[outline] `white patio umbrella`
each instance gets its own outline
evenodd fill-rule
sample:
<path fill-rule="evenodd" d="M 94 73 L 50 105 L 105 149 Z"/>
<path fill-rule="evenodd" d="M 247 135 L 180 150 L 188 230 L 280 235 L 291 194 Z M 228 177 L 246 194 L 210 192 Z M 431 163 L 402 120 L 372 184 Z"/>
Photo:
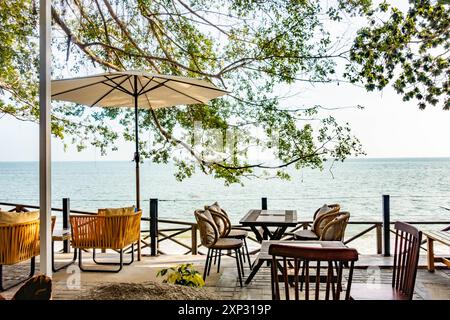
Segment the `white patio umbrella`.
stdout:
<path fill-rule="evenodd" d="M 53 80 L 51 86 L 52 99 L 56 100 L 73 102 L 89 106 L 110 107 L 132 107 L 135 111 L 135 150 L 134 160 L 136 164 L 136 207 L 140 208 L 139 154 L 138 143 L 138 108 L 161 108 L 179 105 L 200 104 L 205 104 L 212 99 L 223 95 L 228 92 L 218 88 L 206 81 L 187 77 L 153 74 L 140 71 L 126 71 L 122 72 L 111 72 L 76 78 Z"/>

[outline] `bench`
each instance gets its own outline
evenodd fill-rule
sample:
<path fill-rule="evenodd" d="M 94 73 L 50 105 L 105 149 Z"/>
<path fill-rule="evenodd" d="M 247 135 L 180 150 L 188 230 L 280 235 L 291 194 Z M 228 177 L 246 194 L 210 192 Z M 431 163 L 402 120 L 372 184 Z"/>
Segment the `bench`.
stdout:
<path fill-rule="evenodd" d="M 435 268 L 435 262 L 439 262 L 444 263 L 448 267 L 450 267 L 450 257 L 436 257 L 434 253 L 434 242 L 436 241 L 450 247 L 450 231 L 424 231 L 423 233 L 427 238 L 428 262 L 427 267 L 428 265 L 428 271 L 434 272 Z"/>

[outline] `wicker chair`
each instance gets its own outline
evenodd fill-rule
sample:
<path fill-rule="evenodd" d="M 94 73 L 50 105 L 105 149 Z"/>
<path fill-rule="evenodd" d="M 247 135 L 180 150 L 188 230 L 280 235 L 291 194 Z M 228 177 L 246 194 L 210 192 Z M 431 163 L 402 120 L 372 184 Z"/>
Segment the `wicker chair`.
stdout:
<path fill-rule="evenodd" d="M 350 216 L 350 212 L 339 212 L 337 216 L 326 224 L 321 233 L 319 240 L 324 241 L 343 241 L 344 239 L 345 232 Z"/>
<path fill-rule="evenodd" d="M 294 239 L 299 240 L 319 240 L 324 227 L 329 222 L 335 219 L 339 214 L 340 208 L 340 204 L 331 204 L 327 206 L 331 209 L 329 211 L 323 214 L 319 214 L 322 208 L 318 208 L 315 212 L 313 217 L 313 221 L 311 229 L 306 229 L 298 230 L 293 233 Z"/>
<path fill-rule="evenodd" d="M 70 216 L 71 229 L 72 233 L 72 247 L 79 252 L 79 266 L 82 271 L 91 272 L 119 272 L 123 267 L 123 265 L 129 265 L 134 262 L 134 244 L 140 241 L 140 226 L 142 211 L 136 213 L 124 215 L 107 216 L 101 214 L 88 216 L 86 215 L 74 215 Z M 88 269 L 82 266 L 82 252 L 87 249 L 93 249 L 93 261 L 99 265 L 118 265 L 119 269 Z M 100 262 L 96 260 L 96 249 L 100 249 L 104 250 L 109 249 L 115 250 L 119 252 L 120 258 L 119 262 Z M 125 247 L 131 245 L 131 258 L 130 262 L 124 263 L 123 258 L 123 252 Z"/>
<path fill-rule="evenodd" d="M 213 219 L 208 210 L 196 210 L 194 213 L 200 233 L 200 237 L 202 245 L 209 249 L 208 250 L 205 264 L 203 278 L 205 280 L 207 275 L 209 275 L 214 254 L 217 251 L 221 255 L 221 250 L 234 251 L 236 263 L 240 284 L 242 288 L 242 277 L 244 273 L 241 250 L 243 245 L 242 240 L 230 238 L 221 238 L 217 227 Z M 219 261 L 219 268 L 220 266 L 220 259 Z"/>
<path fill-rule="evenodd" d="M 228 238 L 239 239 L 243 241 L 243 247 L 244 251 L 243 258 L 243 262 L 246 263 L 246 257 L 248 262 L 250 270 L 252 267 L 250 256 L 246 239 L 248 236 L 248 232 L 244 230 L 236 229 L 232 229 L 231 222 L 226 211 L 221 208 L 217 203 L 217 202 L 210 206 L 205 206 L 205 209 L 210 211 L 218 229 L 221 238 Z M 218 265 L 217 272 L 221 271 L 220 270 L 220 261 L 221 256 L 216 252 L 214 259 L 214 264 L 216 264 L 217 257 L 219 259 L 219 263 Z"/>
<path fill-rule="evenodd" d="M 35 256 L 39 254 L 39 240 L 40 220 L 14 224 L 4 224 L 0 225 L 0 291 L 4 291 L 17 285 L 29 279 L 34 275 L 35 269 Z M 31 259 L 30 273 L 28 277 L 12 284 L 6 287 L 3 284 L 3 265 L 13 265 L 25 261 Z"/>
<path fill-rule="evenodd" d="M 32 278 L 35 272 L 35 258 L 40 252 L 40 220 L 13 224 L 0 224 L 0 292 L 7 290 L 24 282 Z M 30 271 L 29 276 L 4 287 L 3 280 L 3 265 L 13 265 L 25 261 L 30 259 Z M 53 231 L 55 226 L 56 216 L 51 216 L 51 230 Z M 27 210 L 24 209 L 20 211 L 26 212 Z M 9 212 L 15 211 L 15 208 Z"/>

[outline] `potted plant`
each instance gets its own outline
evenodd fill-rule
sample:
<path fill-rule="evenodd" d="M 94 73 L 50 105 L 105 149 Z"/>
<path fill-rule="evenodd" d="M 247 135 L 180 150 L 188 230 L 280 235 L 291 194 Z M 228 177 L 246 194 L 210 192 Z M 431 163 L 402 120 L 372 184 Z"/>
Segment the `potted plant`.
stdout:
<path fill-rule="evenodd" d="M 194 287 L 203 287 L 205 283 L 200 273 L 193 268 L 193 264 L 181 264 L 174 267 L 165 268 L 158 271 L 157 276 L 163 276 L 167 275 L 167 278 L 162 282 Z"/>

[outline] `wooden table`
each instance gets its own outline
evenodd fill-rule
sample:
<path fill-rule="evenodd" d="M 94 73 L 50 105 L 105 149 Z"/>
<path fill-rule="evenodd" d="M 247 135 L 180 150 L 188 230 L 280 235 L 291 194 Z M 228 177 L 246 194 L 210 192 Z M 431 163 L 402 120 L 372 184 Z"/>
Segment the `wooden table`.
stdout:
<path fill-rule="evenodd" d="M 288 227 L 295 227 L 297 224 L 297 214 L 296 210 L 260 210 L 252 209 L 240 221 L 241 225 L 250 227 L 259 242 L 270 239 L 271 240 L 279 240 L 281 238 Z M 268 227 L 276 227 L 276 231 L 271 231 Z M 264 234 L 259 233 L 258 227 L 262 228 Z"/>
<path fill-rule="evenodd" d="M 435 257 L 434 252 L 434 240 L 450 247 L 450 231 L 424 231 L 422 232 L 427 238 L 427 251 L 428 271 L 434 272 L 435 268 L 435 262 L 440 262 L 444 263 L 448 267 L 450 267 L 450 258 L 446 257 Z"/>
<path fill-rule="evenodd" d="M 250 274 L 244 284 L 249 284 L 255 275 L 260 269 L 264 262 L 271 263 L 272 257 L 269 253 L 269 248 L 271 244 L 285 244 L 294 246 L 311 247 L 334 248 L 346 248 L 346 246 L 343 242 L 339 241 L 296 241 L 290 240 L 286 241 L 278 240 L 262 240 L 260 252 L 254 263 L 253 268 Z"/>

